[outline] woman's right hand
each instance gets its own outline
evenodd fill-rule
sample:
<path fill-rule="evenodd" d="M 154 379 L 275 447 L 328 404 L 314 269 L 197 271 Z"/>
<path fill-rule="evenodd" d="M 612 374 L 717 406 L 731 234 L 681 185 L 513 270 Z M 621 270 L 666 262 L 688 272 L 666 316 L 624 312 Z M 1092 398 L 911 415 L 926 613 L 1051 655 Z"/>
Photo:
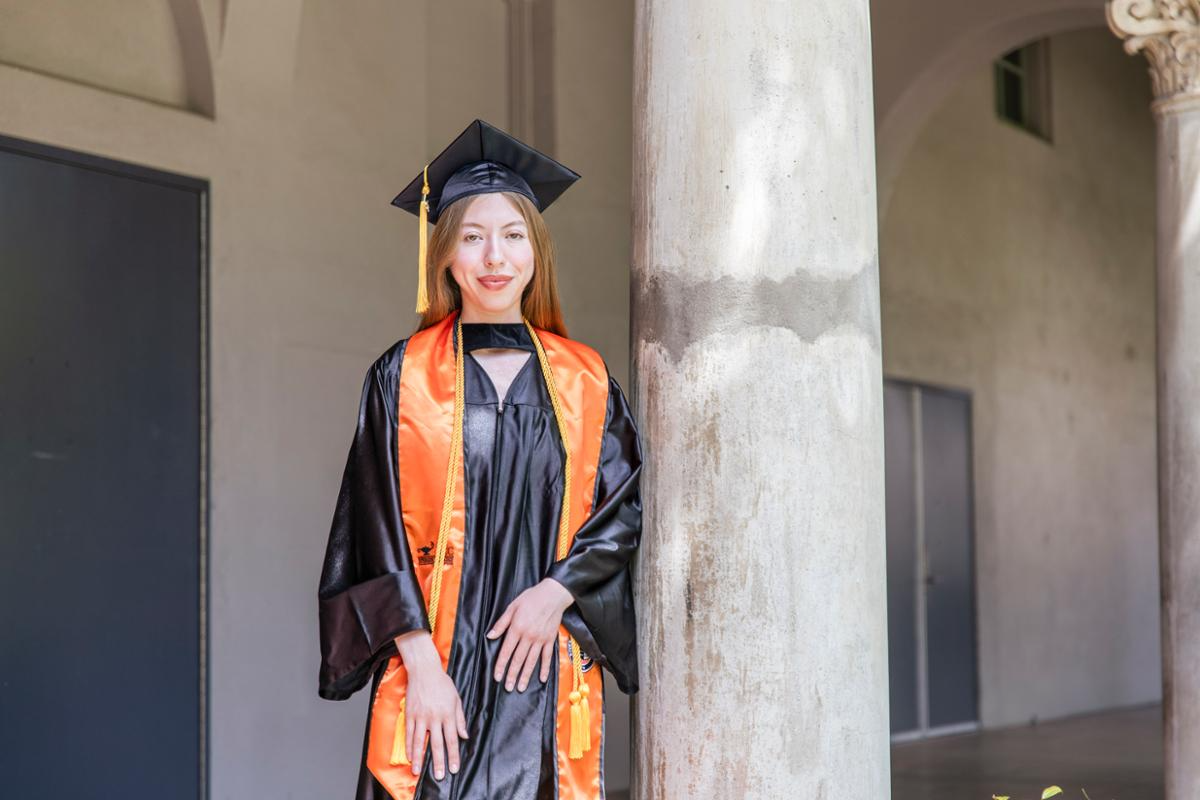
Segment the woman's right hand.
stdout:
<path fill-rule="evenodd" d="M 448 760 L 450 773 L 457 773 L 460 764 L 458 740 L 467 738 L 467 728 L 461 700 L 453 681 L 443 669 L 440 657 L 429 633 L 423 629 L 396 637 L 395 642 L 407 672 L 407 683 L 405 717 L 406 727 L 406 751 L 409 755 L 414 775 L 419 775 L 423 764 L 427 734 L 433 762 L 434 775 L 440 781 L 444 776 Z"/>

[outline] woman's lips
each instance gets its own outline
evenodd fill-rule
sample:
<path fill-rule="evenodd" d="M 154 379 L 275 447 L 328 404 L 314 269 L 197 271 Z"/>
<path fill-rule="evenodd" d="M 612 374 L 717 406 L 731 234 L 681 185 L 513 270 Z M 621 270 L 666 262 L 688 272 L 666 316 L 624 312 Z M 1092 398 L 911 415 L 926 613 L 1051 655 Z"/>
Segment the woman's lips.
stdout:
<path fill-rule="evenodd" d="M 504 288 L 512 280 L 511 276 L 484 276 L 477 279 L 486 288 L 493 290 L 498 290 Z"/>

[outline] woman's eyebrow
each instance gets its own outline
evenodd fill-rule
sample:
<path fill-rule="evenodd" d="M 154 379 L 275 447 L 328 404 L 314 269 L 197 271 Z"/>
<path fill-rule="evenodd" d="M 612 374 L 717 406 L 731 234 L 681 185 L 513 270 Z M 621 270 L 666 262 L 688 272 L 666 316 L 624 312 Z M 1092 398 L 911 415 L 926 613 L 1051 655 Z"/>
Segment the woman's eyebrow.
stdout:
<path fill-rule="evenodd" d="M 516 225 L 524 225 L 525 221 L 522 219 L 518 219 L 509 222 L 501 227 L 507 228 Z M 464 222 L 462 227 L 472 227 L 481 229 L 485 226 L 481 224 L 473 222 Z"/>

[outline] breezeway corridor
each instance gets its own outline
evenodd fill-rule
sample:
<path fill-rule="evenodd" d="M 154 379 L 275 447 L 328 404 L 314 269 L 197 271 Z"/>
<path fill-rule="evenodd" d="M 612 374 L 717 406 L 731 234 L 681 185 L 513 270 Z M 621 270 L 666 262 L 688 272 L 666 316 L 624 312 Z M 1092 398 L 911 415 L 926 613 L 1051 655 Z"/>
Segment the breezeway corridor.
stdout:
<path fill-rule="evenodd" d="M 969 800 L 1009 795 L 1013 800 L 1040 798 L 1043 787 L 1059 785 L 1065 798 L 1084 798 L 1083 790 L 1091 800 L 1160 800 L 1164 797 L 1161 705 L 1154 705 L 1079 716 L 1053 722 L 929 739 L 892 746 L 892 800 Z"/>

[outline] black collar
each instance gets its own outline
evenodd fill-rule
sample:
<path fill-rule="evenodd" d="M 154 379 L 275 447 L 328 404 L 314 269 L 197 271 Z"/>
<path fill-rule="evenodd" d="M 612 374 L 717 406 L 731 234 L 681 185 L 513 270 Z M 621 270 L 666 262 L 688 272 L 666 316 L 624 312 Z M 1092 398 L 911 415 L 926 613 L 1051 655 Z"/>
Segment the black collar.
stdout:
<path fill-rule="evenodd" d="M 535 349 L 524 323 L 467 323 L 462 323 L 464 352 L 470 352 L 477 349 L 490 348 L 512 348 L 533 352 Z"/>

